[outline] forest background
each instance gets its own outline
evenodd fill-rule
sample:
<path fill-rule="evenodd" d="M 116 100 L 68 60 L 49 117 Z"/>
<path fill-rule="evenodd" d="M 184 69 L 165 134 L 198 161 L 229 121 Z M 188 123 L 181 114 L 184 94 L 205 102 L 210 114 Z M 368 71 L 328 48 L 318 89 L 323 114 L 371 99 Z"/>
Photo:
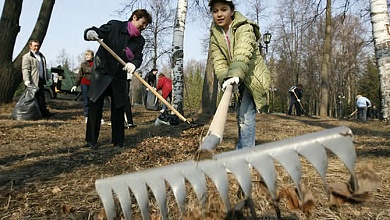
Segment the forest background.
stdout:
<path fill-rule="evenodd" d="M 238 9 L 261 26 L 262 34 L 268 32 L 272 34 L 271 42 L 265 45 L 261 40 L 258 45 L 262 50 L 268 66 L 272 74 L 272 83 L 269 89 L 269 103 L 262 111 L 267 112 L 286 112 L 288 105 L 288 88 L 299 83 L 304 85 L 304 96 L 302 103 L 307 113 L 311 115 L 318 115 L 320 110 L 322 79 L 321 71 L 324 54 L 323 50 L 326 19 L 325 13 L 326 1 L 313 1 L 309 0 L 295 1 L 266 1 L 252 0 L 250 1 L 235 1 Z M 355 98 L 358 93 L 369 98 L 375 106 L 380 106 L 379 78 L 376 66 L 369 12 L 369 2 L 353 1 L 347 1 L 337 1 L 332 3 L 332 45 L 331 58 L 328 73 L 329 101 L 327 107 L 327 115 L 340 118 L 348 115 L 355 110 Z M 128 3 L 118 4 L 118 8 L 112 12 L 117 15 L 117 19 L 126 19 L 134 8 L 147 8 L 153 15 L 155 22 L 143 33 L 148 41 L 144 51 L 145 61 L 139 71 L 143 75 L 152 68 L 156 68 L 170 77 L 172 66 L 172 48 L 173 22 L 175 18 L 176 1 L 166 0 L 156 1 L 132 1 Z M 184 57 L 188 54 L 199 53 L 199 59 L 190 58 L 186 60 L 183 71 L 184 91 L 184 107 L 201 107 L 204 96 L 204 81 L 207 69 L 208 29 L 211 19 L 207 1 L 188 1 L 188 16 L 186 27 L 197 26 L 196 36 L 187 33 L 185 40 L 200 38 L 201 44 L 195 45 L 195 48 L 201 48 L 201 52 L 194 48 L 194 43 L 187 43 L 184 47 Z M 76 72 L 84 51 L 90 48 L 79 48 L 79 51 L 68 52 L 68 48 L 60 49 L 54 61 L 52 55 L 49 59 L 51 67 L 59 65 Z M 141 102 L 141 83 L 134 81 L 131 94 L 134 105 Z M 57 1 L 60 7 L 65 7 L 61 1 Z M 61 8 L 63 10 L 73 10 Z M 18 52 L 17 47 L 14 52 Z"/>

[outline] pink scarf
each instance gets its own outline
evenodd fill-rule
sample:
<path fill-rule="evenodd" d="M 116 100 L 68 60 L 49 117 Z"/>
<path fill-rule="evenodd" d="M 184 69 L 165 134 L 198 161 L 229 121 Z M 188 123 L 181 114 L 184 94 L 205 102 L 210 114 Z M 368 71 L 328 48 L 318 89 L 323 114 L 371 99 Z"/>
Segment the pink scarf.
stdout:
<path fill-rule="evenodd" d="M 128 23 L 128 28 L 127 26 L 128 33 L 130 36 L 131 37 L 136 37 L 140 36 L 141 33 L 140 32 L 132 23 L 130 20 Z M 125 52 L 126 56 L 129 62 L 130 61 L 134 59 L 134 55 L 130 48 L 126 47 Z"/>
<path fill-rule="evenodd" d="M 137 37 L 141 35 L 140 31 L 133 25 L 131 21 L 128 22 L 128 28 L 127 26 L 128 33 L 130 36 L 131 37 Z"/>

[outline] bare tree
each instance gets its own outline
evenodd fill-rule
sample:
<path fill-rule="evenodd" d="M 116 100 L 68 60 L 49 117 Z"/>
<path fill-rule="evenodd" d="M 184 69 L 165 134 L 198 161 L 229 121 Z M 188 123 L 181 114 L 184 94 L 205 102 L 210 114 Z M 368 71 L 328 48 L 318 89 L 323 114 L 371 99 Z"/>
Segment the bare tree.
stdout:
<path fill-rule="evenodd" d="M 0 29 L 5 31 L 0 32 L 1 45 L 2 51 L 0 55 L 0 103 L 8 103 L 12 102 L 13 96 L 22 79 L 21 69 L 22 55 L 29 51 L 28 41 L 21 51 L 13 61 L 12 57 L 15 45 L 16 38 L 20 30 L 19 20 L 21 13 L 23 0 L 5 0 L 0 22 Z M 36 39 L 43 43 L 47 30 L 51 16 L 55 1 L 56 0 L 43 0 L 36 24 L 29 38 L 29 39 Z"/>
<path fill-rule="evenodd" d="M 374 40 L 376 58 L 379 71 L 380 82 L 381 104 L 381 115 L 384 120 L 388 120 L 390 113 L 390 53 L 389 49 L 390 41 L 390 29 L 388 9 L 386 0 L 370 0 L 371 18 L 372 28 Z"/>
<path fill-rule="evenodd" d="M 324 42 L 323 47 L 323 54 L 320 73 L 321 77 L 321 81 L 320 86 L 321 90 L 320 97 L 320 116 L 324 117 L 328 115 L 329 95 L 329 70 L 332 48 L 332 12 L 331 14 L 332 9 L 332 5 L 331 0 L 326 0 L 326 17 Z"/>

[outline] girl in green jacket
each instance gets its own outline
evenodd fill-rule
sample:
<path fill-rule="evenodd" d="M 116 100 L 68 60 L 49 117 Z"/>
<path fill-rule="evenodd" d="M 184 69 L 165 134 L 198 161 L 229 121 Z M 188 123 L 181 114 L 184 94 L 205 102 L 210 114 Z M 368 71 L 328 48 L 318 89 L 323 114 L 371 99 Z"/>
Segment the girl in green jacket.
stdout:
<path fill-rule="evenodd" d="M 256 112 L 266 104 L 266 99 L 268 90 L 270 83 L 270 74 L 260 53 L 257 40 L 260 38 L 260 34 L 258 25 L 244 17 L 240 12 L 234 11 L 235 7 L 231 0 L 210 0 L 209 4 L 213 19 L 210 41 L 215 74 L 223 90 L 229 85 L 237 85 L 238 88 L 239 98 L 237 105 L 238 138 L 237 149 L 255 146 L 255 134 L 256 128 L 255 124 Z"/>

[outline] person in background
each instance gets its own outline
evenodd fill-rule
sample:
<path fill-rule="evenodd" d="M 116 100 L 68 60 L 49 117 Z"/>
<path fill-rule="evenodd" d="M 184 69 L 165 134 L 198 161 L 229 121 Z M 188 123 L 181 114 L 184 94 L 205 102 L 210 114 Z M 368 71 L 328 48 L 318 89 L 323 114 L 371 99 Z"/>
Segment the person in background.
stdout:
<path fill-rule="evenodd" d="M 158 76 L 158 81 L 156 89 L 157 91 L 161 90 L 162 92 L 162 97 L 169 102 L 171 102 L 172 98 L 172 80 L 165 76 L 164 74 L 160 73 Z M 163 103 L 161 111 L 162 113 L 166 111 L 167 110 L 167 106 L 164 104 Z"/>
<path fill-rule="evenodd" d="M 133 121 L 133 117 L 131 109 L 131 105 L 129 93 L 130 93 L 131 79 L 129 79 L 127 85 L 127 102 L 125 108 L 125 128 L 129 129 L 138 126 L 136 125 L 135 125 Z M 130 76 L 127 78 L 131 78 Z"/>
<path fill-rule="evenodd" d="M 107 95 L 111 96 L 111 124 L 112 142 L 113 146 L 125 147 L 124 132 L 124 117 L 125 107 L 128 103 L 127 88 L 127 80 L 131 80 L 132 74 L 141 64 L 143 59 L 142 52 L 145 44 L 145 40 L 141 33 L 152 20 L 151 15 L 144 9 L 138 9 L 133 11 L 128 21 L 111 20 L 99 27 L 92 27 L 85 30 L 84 35 L 84 39 L 88 41 L 103 39 L 104 43 L 127 63 L 124 67 L 118 62 L 116 58 L 112 55 L 102 46 L 99 47 L 94 58 L 90 89 L 88 93 L 89 101 L 89 115 L 87 123 L 86 136 L 87 147 L 95 149 L 99 146 L 97 143 L 100 130 L 104 98 Z"/>
<path fill-rule="evenodd" d="M 92 50 L 87 50 L 85 53 L 85 61 L 81 63 L 77 79 L 75 85 L 71 88 L 71 92 L 75 92 L 78 86 L 80 85 L 81 87 L 81 91 L 83 99 L 83 114 L 85 119 L 85 123 L 87 123 L 88 118 L 89 114 L 89 104 L 88 93 L 90 85 L 90 80 L 92 72 L 94 53 Z"/>
<path fill-rule="evenodd" d="M 46 59 L 44 55 L 39 51 L 40 47 L 40 42 L 37 40 L 30 40 L 29 45 L 30 51 L 22 56 L 22 74 L 24 83 L 26 87 L 31 85 L 39 88 L 35 95 L 38 103 L 39 109 L 43 117 L 47 118 L 52 116 L 55 114 L 50 112 L 47 108 L 44 91 L 44 85 L 48 82 L 47 76 Z"/>
<path fill-rule="evenodd" d="M 293 86 L 289 89 L 290 99 L 290 103 L 287 114 L 290 115 L 292 114 L 292 109 L 294 105 L 295 108 L 297 117 L 302 115 L 301 103 L 301 99 L 303 95 L 302 86 L 301 84 L 296 85 L 298 86 Z"/>
<path fill-rule="evenodd" d="M 379 118 L 379 116 L 377 115 L 379 115 L 377 107 L 374 105 L 373 105 L 371 110 L 372 112 L 372 118 Z"/>
<path fill-rule="evenodd" d="M 58 81 L 59 76 L 57 72 L 51 72 L 52 78 L 52 82 L 51 87 L 53 95 L 54 100 L 55 99 L 57 98 L 57 94 L 59 91 L 57 87 Z"/>
<path fill-rule="evenodd" d="M 158 70 L 159 69 L 154 68 L 148 72 L 145 76 L 144 79 L 151 87 L 156 88 L 156 81 Z M 144 87 L 144 93 L 143 100 L 146 110 L 148 107 L 147 103 L 148 93 L 148 88 Z"/>
<path fill-rule="evenodd" d="M 256 113 L 267 103 L 266 99 L 268 90 L 270 86 L 270 73 L 266 66 L 258 46 L 258 41 L 260 38 L 259 26 L 254 22 L 246 18 L 239 12 L 235 10 L 235 6 L 231 0 L 210 0 L 209 5 L 213 19 L 213 23 L 211 28 L 210 45 L 212 60 L 213 58 L 214 71 L 223 91 L 229 84 L 238 89 L 238 101 L 236 105 L 238 132 L 238 142 L 236 148 L 238 149 L 255 146 L 256 120 Z"/>
<path fill-rule="evenodd" d="M 357 99 L 356 103 L 358 110 L 358 122 L 367 123 L 367 109 L 371 107 L 371 103 L 370 100 L 365 97 L 361 95 L 357 95 L 356 99 Z"/>
<path fill-rule="evenodd" d="M 159 70 L 154 68 L 146 74 L 144 80 L 145 78 L 145 80 L 150 86 L 155 87 L 156 87 L 156 83 L 157 79 L 156 81 L 158 71 Z"/>

